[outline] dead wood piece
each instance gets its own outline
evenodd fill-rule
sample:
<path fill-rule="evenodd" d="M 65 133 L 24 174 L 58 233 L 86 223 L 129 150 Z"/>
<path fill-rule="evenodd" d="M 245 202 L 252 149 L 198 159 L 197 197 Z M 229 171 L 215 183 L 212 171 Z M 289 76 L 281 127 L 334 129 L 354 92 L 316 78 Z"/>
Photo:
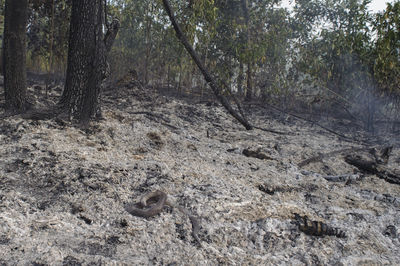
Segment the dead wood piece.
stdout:
<path fill-rule="evenodd" d="M 345 182 L 347 183 L 360 180 L 361 179 L 360 175 L 356 174 L 345 174 L 345 175 L 327 176 L 321 176 L 328 181 L 333 182 Z"/>
<path fill-rule="evenodd" d="M 345 161 L 350 164 L 356 167 L 361 171 L 369 173 L 376 174 L 377 172 L 377 163 L 374 161 L 367 160 L 363 159 L 358 156 L 351 155 L 347 155 L 346 157 L 345 155 Z"/>
<path fill-rule="evenodd" d="M 161 122 L 159 122 L 160 124 L 170 128 L 174 130 L 179 130 L 179 128 L 167 123 Z M 149 117 L 147 118 L 153 121 L 158 122 L 157 120 L 151 117 Z"/>
<path fill-rule="evenodd" d="M 350 155 L 345 156 L 345 161 L 350 164 L 358 168 L 360 171 L 376 175 L 380 178 L 390 183 L 396 184 L 400 184 L 400 173 L 397 173 L 386 167 L 378 164 L 374 161 L 367 160 L 363 159 L 358 156 Z"/>
<path fill-rule="evenodd" d="M 138 111 L 136 112 L 127 112 L 130 114 L 141 114 L 149 116 L 152 116 L 162 120 L 168 123 L 171 121 L 169 119 L 164 117 L 160 114 L 158 114 L 146 111 Z"/>
<path fill-rule="evenodd" d="M 388 146 L 381 148 L 380 152 L 379 153 L 377 148 L 374 148 L 370 149 L 370 153 L 374 156 L 375 161 L 377 164 L 381 164 L 385 165 L 388 163 L 391 152 L 393 148 L 393 146 Z"/>
<path fill-rule="evenodd" d="M 323 154 L 319 154 L 317 155 L 302 161 L 297 165 L 301 168 L 311 163 L 316 162 L 322 161 L 323 159 L 331 157 L 339 154 L 346 153 L 354 151 L 360 151 L 367 150 L 367 148 L 348 148 L 344 149 L 338 150 Z"/>
<path fill-rule="evenodd" d="M 290 135 L 290 133 L 288 132 L 283 132 L 270 129 L 262 128 L 263 127 L 254 126 L 255 129 L 258 129 L 263 131 L 272 133 L 280 135 Z"/>
<path fill-rule="evenodd" d="M 327 131 L 342 138 L 343 139 L 348 141 L 360 143 L 361 141 L 355 139 L 344 135 L 340 133 L 326 127 L 322 125 L 315 121 L 299 116 L 283 110 L 275 106 L 268 104 L 266 105 L 270 106 L 273 109 L 298 119 L 301 120 L 306 121 L 310 123 L 314 124 Z M 258 105 L 264 108 L 265 108 L 264 106 L 260 105 Z"/>
<path fill-rule="evenodd" d="M 261 191 L 270 195 L 274 195 L 276 193 L 289 193 L 294 191 L 297 192 L 301 190 L 300 188 L 295 187 L 277 186 L 270 186 L 272 185 L 265 183 L 267 184 L 259 184 L 257 188 Z"/>
<path fill-rule="evenodd" d="M 137 112 L 129 112 L 129 114 L 142 114 L 147 116 L 147 118 L 153 121 L 161 124 L 170 128 L 174 130 L 179 130 L 179 128 L 170 124 L 169 125 L 170 119 L 163 117 L 162 115 L 149 112 L 145 111 L 139 111 Z M 163 120 L 165 122 L 159 122 L 157 119 Z"/>
<path fill-rule="evenodd" d="M 242 153 L 244 155 L 247 157 L 251 157 L 263 160 L 273 160 L 273 158 L 260 151 L 260 149 L 255 150 L 244 149 Z"/>
<path fill-rule="evenodd" d="M 392 204 L 395 206 L 400 207 L 400 198 L 398 197 L 393 196 L 388 194 L 376 194 L 373 199 L 379 201 L 387 203 Z"/>
<path fill-rule="evenodd" d="M 331 175 L 325 176 L 314 172 L 303 170 L 300 172 L 304 175 L 308 175 L 306 176 L 312 175 L 317 177 L 321 177 L 325 179 L 330 182 L 346 182 L 346 184 L 351 183 L 351 182 L 360 180 L 362 177 L 358 174 L 351 174 L 335 175 L 337 176 Z"/>
<path fill-rule="evenodd" d="M 298 165 L 300 168 L 305 166 L 311 163 L 317 162 L 321 162 L 324 157 L 325 157 L 324 154 L 320 154 L 316 156 L 314 156 L 305 160 L 301 161 Z"/>
<path fill-rule="evenodd" d="M 384 148 L 381 152 L 381 157 L 383 161 L 383 164 L 387 164 L 389 160 L 390 155 L 393 149 L 393 146 L 388 146 Z"/>
<path fill-rule="evenodd" d="M 365 147 L 359 148 L 347 148 L 330 152 L 329 153 L 321 154 L 312 157 L 302 161 L 297 165 L 300 167 L 304 167 L 304 166 L 314 162 L 318 162 L 321 161 L 326 158 L 345 153 L 367 151 L 374 156 L 376 164 L 386 164 L 388 163 L 390 154 L 393 148 L 393 146 L 386 146 L 382 147 L 377 147 L 369 148 Z M 377 151 L 379 150 L 380 152 Z"/>
<path fill-rule="evenodd" d="M 294 217 L 292 223 L 297 225 L 300 231 L 301 231 L 308 235 L 324 237 L 322 236 L 335 236 L 339 238 L 346 238 L 346 233 L 340 229 L 338 228 L 332 227 L 320 221 L 315 221 L 310 219 L 306 216 L 302 216 L 296 213 L 295 212 Z"/>

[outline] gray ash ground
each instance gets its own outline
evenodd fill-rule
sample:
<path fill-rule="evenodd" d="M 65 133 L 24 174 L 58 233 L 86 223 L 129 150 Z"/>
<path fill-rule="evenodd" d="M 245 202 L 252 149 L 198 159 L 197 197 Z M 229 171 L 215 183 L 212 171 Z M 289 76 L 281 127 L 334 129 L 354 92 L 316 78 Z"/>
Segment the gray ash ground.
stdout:
<path fill-rule="evenodd" d="M 0 120 L 0 265 L 218 265 L 303 265 L 396 265 L 400 264 L 400 186 L 388 183 L 375 176 L 363 176 L 350 182 L 329 182 L 321 176 L 354 173 L 355 168 L 345 163 L 340 155 L 299 168 L 298 163 L 314 155 L 361 145 L 345 141 L 315 126 L 264 110 L 258 110 L 248 118 L 256 125 L 288 133 L 280 135 L 258 130 L 247 131 L 229 116 L 222 107 L 211 101 L 199 101 L 162 95 L 149 89 L 121 88 L 105 92 L 103 113 L 104 120 L 96 122 L 86 131 L 58 119 L 39 121 L 25 120 L 16 116 Z M 191 225 L 188 217 L 176 210 L 168 207 L 159 215 L 148 219 L 132 216 L 123 209 L 125 203 L 136 201 L 145 193 L 157 189 L 165 191 L 173 201 L 201 217 L 200 247 L 191 235 Z M 346 239 L 333 236 L 318 237 L 304 234 L 292 223 L 294 214 L 306 215 L 312 219 L 346 231 Z M 400 157 L 399 143 L 395 143 L 388 167 L 399 169 Z M 242 155 L 244 149 L 258 150 L 267 156 L 264 160 Z M 59 91 L 50 93 L 47 103 L 56 101 Z"/>

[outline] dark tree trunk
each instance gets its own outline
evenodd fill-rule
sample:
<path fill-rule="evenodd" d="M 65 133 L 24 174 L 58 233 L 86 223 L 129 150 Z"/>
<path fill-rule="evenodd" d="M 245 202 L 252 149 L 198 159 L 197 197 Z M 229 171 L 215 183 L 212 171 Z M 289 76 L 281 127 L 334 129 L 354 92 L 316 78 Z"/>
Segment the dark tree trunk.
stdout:
<path fill-rule="evenodd" d="M 64 107 L 68 110 L 71 119 L 78 119 L 83 125 L 87 125 L 90 120 L 100 114 L 100 89 L 102 81 L 106 77 L 107 67 L 107 55 L 116 36 L 119 26 L 119 22 L 114 20 L 109 29 L 105 37 L 103 33 L 104 17 L 104 0 L 73 0 L 70 27 L 67 74 L 65 88 L 60 103 Z"/>
<path fill-rule="evenodd" d="M 26 98 L 26 88 L 27 84 L 26 77 L 26 33 L 28 0 L 5 0 L 5 18 L 3 46 L 3 67 L 4 81 L 5 95 L 6 109 L 10 111 L 24 111 L 30 107 L 30 105 Z"/>

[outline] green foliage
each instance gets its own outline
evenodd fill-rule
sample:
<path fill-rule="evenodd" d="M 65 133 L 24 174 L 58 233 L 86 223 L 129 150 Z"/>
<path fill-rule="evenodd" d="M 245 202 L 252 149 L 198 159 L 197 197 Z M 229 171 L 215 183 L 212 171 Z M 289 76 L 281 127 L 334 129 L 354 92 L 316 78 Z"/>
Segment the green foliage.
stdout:
<path fill-rule="evenodd" d="M 363 120 L 367 129 L 373 131 L 373 122 L 375 114 L 379 111 L 388 113 L 391 109 L 387 107 L 394 102 L 399 108 L 400 90 L 400 22 L 400 5 L 398 0 L 392 4 L 388 4 L 385 12 L 377 15 L 371 14 L 368 10 L 369 0 L 351 0 L 329 1 L 316 0 L 306 1 L 296 1 L 292 27 L 294 31 L 294 47 L 292 55 L 292 77 L 300 84 L 304 84 L 307 80 L 311 86 L 306 86 L 307 92 L 332 103 L 337 101 L 353 111 L 355 115 Z M 392 96 L 383 99 L 384 94 Z"/>
<path fill-rule="evenodd" d="M 311 1 L 306 3 L 306 7 L 297 5 L 297 17 L 307 17 L 309 21 L 302 20 L 302 23 L 308 23 L 305 28 L 314 29 L 317 33 L 312 34 L 309 31 L 301 32 L 297 43 L 297 47 L 300 56 L 297 58 L 296 65 L 299 71 L 307 74 L 318 79 L 321 84 L 338 93 L 350 96 L 354 90 L 362 90 L 369 79 L 370 71 L 368 62 L 372 48 L 370 43 L 371 35 L 371 31 L 369 25 L 371 18 L 367 11 L 367 6 L 370 0 L 364 0 L 361 2 L 354 0 L 344 0 L 340 1 L 327 1 L 327 5 L 321 5 L 321 2 L 315 2 L 313 7 L 318 6 L 320 8 L 315 8 L 313 17 L 309 8 Z"/>
<path fill-rule="evenodd" d="M 287 55 L 289 40 L 292 34 L 287 11 L 276 7 L 280 1 L 270 0 L 249 1 L 249 22 L 246 24 L 241 0 L 210 0 L 184 1 L 172 0 L 171 4 L 176 12 L 176 16 L 186 36 L 212 73 L 231 84 L 232 88 L 237 87 L 236 78 L 240 70 L 240 65 L 247 64 L 252 64 L 254 68 L 253 75 L 258 78 L 257 85 L 262 88 L 261 94 L 267 91 L 276 90 L 282 85 L 285 76 Z M 123 63 L 113 66 L 115 76 L 121 76 L 131 68 L 135 68 L 144 82 L 148 70 L 149 82 L 169 83 L 175 86 L 195 87 L 204 84 L 203 79 L 199 74 L 186 52 L 178 41 L 167 17 L 162 8 L 161 1 L 143 1 L 113 0 L 111 9 L 121 21 L 121 28 L 113 50 L 115 57 L 124 58 Z M 251 33 L 248 41 L 247 32 Z"/>
<path fill-rule="evenodd" d="M 369 0 L 351 0 L 329 1 L 313 0 L 311 1 L 297 1 L 294 12 L 295 20 L 292 25 L 294 32 L 295 47 L 293 55 L 294 72 L 297 72 L 297 77 L 305 74 L 322 87 L 334 92 L 352 101 L 358 101 L 355 97 L 365 97 L 370 94 L 381 95 L 386 94 L 394 96 L 391 100 L 399 102 L 400 96 L 400 19 L 400 6 L 399 1 L 388 5 L 384 12 L 375 16 L 368 11 Z"/>
<path fill-rule="evenodd" d="M 205 64 L 214 75 L 230 84 L 231 88 L 241 90 L 246 74 L 252 81 L 256 94 L 264 97 L 279 96 L 294 92 L 292 82 L 307 79 L 321 88 L 325 88 L 344 99 L 351 100 L 373 92 L 377 95 L 381 94 L 400 95 L 400 39 L 399 27 L 400 6 L 399 1 L 388 5 L 386 11 L 375 16 L 368 11 L 369 0 L 297 0 L 292 14 L 286 9 L 279 7 L 281 0 L 170 0 L 177 19 L 189 41 L 201 57 Z M 143 83 L 157 84 L 162 86 L 187 87 L 205 86 L 205 83 L 187 53 L 177 39 L 163 8 L 161 1 L 143 0 L 107 0 L 108 22 L 114 17 L 120 18 L 121 27 L 110 55 L 112 71 L 116 80 L 134 68 Z M 58 65 L 65 65 L 67 46 L 70 5 L 68 0 L 56 1 L 54 27 L 53 34 L 51 28 L 51 14 L 53 0 L 32 0 L 31 5 L 28 32 L 28 52 L 30 65 L 39 65 L 39 68 L 47 69 L 49 65 L 51 35 L 54 35 L 53 52 Z"/>
<path fill-rule="evenodd" d="M 254 51 L 254 56 L 258 70 L 256 74 L 256 84 L 264 98 L 274 95 L 274 94 L 279 95 L 285 94 L 289 84 L 286 82 L 287 70 L 290 48 L 290 41 L 293 35 L 288 12 L 284 9 L 271 8 L 266 10 L 265 9 L 264 20 L 257 22 L 257 25 L 264 25 L 265 28 L 257 28 L 258 35 L 255 39 L 258 46 Z M 259 32 L 264 32 L 263 35 Z"/>
<path fill-rule="evenodd" d="M 28 39 L 28 49 L 27 58 L 28 68 L 38 71 L 46 71 L 50 70 L 50 64 L 53 68 L 51 71 L 63 72 L 66 66 L 68 43 L 69 30 L 70 4 L 68 0 L 57 1 L 49 0 L 43 1 L 34 0 L 30 1 L 27 35 Z M 52 18 L 53 12 L 53 2 L 54 4 L 54 18 Z M 52 57 L 53 63 L 50 62 L 50 57 Z"/>
<path fill-rule="evenodd" d="M 376 31 L 377 36 L 375 48 L 375 54 L 374 75 L 382 91 L 389 95 L 393 95 L 397 100 L 398 103 L 400 99 L 400 0 L 392 4 L 388 4 L 386 10 L 382 13 L 377 15 L 374 24 L 374 28 Z"/>
<path fill-rule="evenodd" d="M 114 77 L 117 78 L 122 76 L 131 69 L 135 69 L 138 73 L 143 82 L 146 82 L 145 78 L 146 74 L 148 80 L 153 81 L 158 79 L 157 75 L 166 72 L 167 64 L 177 65 L 182 59 L 179 55 L 183 50 L 176 41 L 171 41 L 174 34 L 172 30 L 167 27 L 168 21 L 164 15 L 162 7 L 158 1 L 154 1 L 146 0 L 142 1 L 116 0 L 111 3 L 110 11 L 111 9 L 114 16 L 120 19 L 121 27 L 114 45 L 110 57 L 113 62 L 112 67 Z M 116 57 L 123 57 L 124 61 L 112 60 Z"/>

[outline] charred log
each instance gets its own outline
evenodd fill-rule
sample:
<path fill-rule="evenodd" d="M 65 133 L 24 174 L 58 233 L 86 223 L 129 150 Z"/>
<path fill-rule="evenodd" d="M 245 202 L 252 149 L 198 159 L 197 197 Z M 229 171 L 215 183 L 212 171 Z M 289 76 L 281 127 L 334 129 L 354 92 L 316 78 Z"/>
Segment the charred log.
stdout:
<path fill-rule="evenodd" d="M 345 161 L 350 164 L 356 167 L 361 171 L 369 174 L 373 174 L 386 181 L 390 183 L 396 184 L 400 184 L 400 173 L 395 172 L 383 165 L 378 164 L 376 161 L 369 160 L 363 159 L 361 157 L 353 155 L 348 155 L 345 157 Z"/>
<path fill-rule="evenodd" d="M 273 158 L 267 155 L 260 150 L 262 149 L 252 150 L 248 149 L 244 149 L 241 153 L 247 157 L 251 157 L 256 158 L 262 160 L 273 160 Z"/>
<path fill-rule="evenodd" d="M 315 221 L 311 220 L 306 216 L 301 216 L 295 212 L 294 216 L 294 220 L 291 222 L 298 226 L 299 230 L 303 232 L 308 235 L 317 236 L 335 236 L 339 238 L 344 238 L 346 237 L 346 233 L 340 229 L 332 227 L 320 221 Z"/>

